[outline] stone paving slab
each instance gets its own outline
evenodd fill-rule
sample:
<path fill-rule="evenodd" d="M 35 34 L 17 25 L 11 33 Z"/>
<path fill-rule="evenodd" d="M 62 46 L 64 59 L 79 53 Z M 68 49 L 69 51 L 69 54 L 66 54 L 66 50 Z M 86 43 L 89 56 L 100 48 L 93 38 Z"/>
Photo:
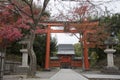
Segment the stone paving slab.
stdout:
<path fill-rule="evenodd" d="M 55 70 L 48 72 L 40 71 L 42 72 L 37 72 L 36 77 L 37 78 L 27 78 L 27 76 L 25 75 L 6 75 L 4 76 L 4 80 L 89 80 L 90 79 L 91 80 L 95 80 L 93 79 L 97 80 L 101 79 L 99 80 L 120 80 L 120 75 L 110 75 L 98 73 L 93 72 L 89 71 L 91 72 L 80 72 L 80 70 L 73 71 L 72 69 L 62 69 L 59 71 L 60 70 Z M 89 79 L 87 79 L 88 77 Z"/>
<path fill-rule="evenodd" d="M 48 80 L 90 80 L 84 77 L 78 73 L 70 69 L 62 69 L 52 77 Z"/>
<path fill-rule="evenodd" d="M 120 80 L 120 75 L 112 75 L 100 74 L 82 74 L 88 78 L 94 78 L 103 79 L 101 78 L 106 79 L 119 79 Z"/>
<path fill-rule="evenodd" d="M 28 78 L 26 79 L 22 79 L 25 80 L 50 80 L 48 79 L 44 79 L 36 78 L 38 79 L 34 78 Z"/>
<path fill-rule="evenodd" d="M 48 79 L 54 75 L 60 70 L 58 69 L 53 69 L 55 70 L 47 71 L 39 71 L 36 73 L 36 77 L 38 77 L 42 79 Z"/>
<path fill-rule="evenodd" d="M 59 69 L 54 69 L 50 71 L 37 71 L 36 74 L 36 78 L 28 78 L 27 75 L 4 75 L 4 76 L 3 80 L 49 80 L 50 76 L 51 77 L 59 71 Z"/>
<path fill-rule="evenodd" d="M 27 78 L 27 76 L 25 75 L 4 75 L 3 78 L 3 80 L 22 80 L 23 78 Z"/>

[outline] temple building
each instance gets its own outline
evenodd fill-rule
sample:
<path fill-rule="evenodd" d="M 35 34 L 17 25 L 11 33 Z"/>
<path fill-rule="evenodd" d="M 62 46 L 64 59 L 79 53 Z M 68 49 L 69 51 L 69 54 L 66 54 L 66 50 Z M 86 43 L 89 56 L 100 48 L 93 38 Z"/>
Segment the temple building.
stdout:
<path fill-rule="evenodd" d="M 50 60 L 50 65 L 51 69 L 53 67 L 68 68 L 78 68 L 82 67 L 82 58 L 80 57 L 76 57 L 75 55 L 74 46 L 71 44 L 60 44 L 58 45 L 58 49 L 57 56 L 55 57 L 51 57 Z"/>

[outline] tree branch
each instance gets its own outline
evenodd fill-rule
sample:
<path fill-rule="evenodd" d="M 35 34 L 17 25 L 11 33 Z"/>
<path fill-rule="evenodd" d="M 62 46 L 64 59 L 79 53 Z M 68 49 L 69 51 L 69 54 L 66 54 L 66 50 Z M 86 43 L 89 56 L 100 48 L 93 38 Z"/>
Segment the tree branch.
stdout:
<path fill-rule="evenodd" d="M 30 2 L 31 6 L 33 4 L 33 0 L 31 0 L 31 4 Z"/>
<path fill-rule="evenodd" d="M 31 14 L 31 19 L 32 17 L 33 21 L 36 19 L 34 19 L 33 6 L 33 0 L 30 1 L 30 4 L 29 1 L 23 0 L 22 1 L 24 2 L 29 6 Z"/>
<path fill-rule="evenodd" d="M 36 23 L 38 24 L 38 22 L 40 19 L 43 13 L 44 12 L 49 1 L 50 0 L 44 0 L 43 7 L 40 13 L 39 14 L 39 15 L 38 19 Z"/>
<path fill-rule="evenodd" d="M 97 6 L 91 2 L 92 1 L 87 0 L 87 2 L 94 6 Z"/>
<path fill-rule="evenodd" d="M 20 11 L 22 11 L 20 12 L 26 15 L 26 16 L 30 17 L 32 16 L 26 13 L 26 12 L 21 9 L 20 8 L 20 7 L 15 4 L 10 0 L 8 0 L 11 4 L 11 5 L 15 6 L 15 8 L 19 10 Z"/>

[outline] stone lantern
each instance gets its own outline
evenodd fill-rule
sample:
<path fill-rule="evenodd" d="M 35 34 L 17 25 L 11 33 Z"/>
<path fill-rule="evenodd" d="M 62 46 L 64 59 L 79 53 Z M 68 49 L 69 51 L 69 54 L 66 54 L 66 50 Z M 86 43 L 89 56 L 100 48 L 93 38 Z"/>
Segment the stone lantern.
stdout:
<path fill-rule="evenodd" d="M 22 45 L 22 49 L 20 49 L 20 51 L 22 54 L 22 67 L 28 67 L 28 51 L 27 46 L 29 41 L 28 40 L 25 40 L 21 41 L 18 43 Z"/>
<path fill-rule="evenodd" d="M 118 69 L 114 64 L 113 52 L 114 54 L 116 51 L 113 47 L 113 46 L 118 44 L 119 42 L 118 38 L 112 33 L 110 36 L 110 38 L 109 36 L 105 42 L 104 42 L 107 47 L 106 48 L 104 51 L 107 55 L 107 65 L 106 69 L 109 71 L 118 70 Z"/>
<path fill-rule="evenodd" d="M 22 45 L 22 49 L 20 49 L 20 51 L 22 54 L 22 65 L 17 67 L 16 72 L 16 73 L 21 74 L 28 74 L 29 67 L 28 64 L 28 47 L 27 49 L 29 41 L 29 40 L 26 39 L 21 41 L 18 43 Z"/>

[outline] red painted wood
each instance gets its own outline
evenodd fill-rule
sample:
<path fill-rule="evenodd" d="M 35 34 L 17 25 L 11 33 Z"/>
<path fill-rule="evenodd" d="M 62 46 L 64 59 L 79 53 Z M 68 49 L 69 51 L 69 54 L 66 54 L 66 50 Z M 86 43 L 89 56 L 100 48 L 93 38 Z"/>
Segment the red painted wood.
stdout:
<path fill-rule="evenodd" d="M 44 32 L 47 33 L 47 39 L 46 44 L 47 42 L 46 49 L 46 58 L 45 65 L 45 69 L 49 69 L 50 68 L 50 64 L 49 66 L 50 63 L 50 59 L 49 61 L 50 55 L 50 33 L 65 33 L 65 31 L 63 30 L 53 30 L 49 27 L 54 26 L 58 26 L 56 27 L 61 26 L 62 26 L 66 28 L 65 26 L 67 26 L 65 24 L 66 22 L 42 22 L 39 24 L 43 24 L 48 25 L 48 28 L 46 32 L 46 28 Z M 70 25 L 66 27 L 69 28 L 67 31 L 67 32 L 74 33 L 80 33 L 76 30 L 70 30 L 71 26 L 75 27 L 77 29 L 82 29 L 84 28 L 87 29 L 84 27 L 89 25 L 89 28 L 94 25 L 94 26 L 99 24 L 97 23 L 99 22 L 86 22 L 88 23 L 84 22 L 82 24 L 77 22 L 67 22 L 67 24 Z M 88 53 L 87 37 L 85 36 L 87 36 L 87 32 L 83 33 L 83 38 L 82 42 L 83 40 L 82 44 L 83 42 L 84 52 L 84 65 L 86 70 L 89 69 Z M 80 63 L 81 62 L 76 61 L 72 61 L 72 58 L 70 57 L 66 58 L 60 58 L 60 61 L 57 62 L 53 61 L 51 62 L 51 66 L 60 66 L 59 62 L 60 63 L 70 63 L 70 65 L 77 66 L 81 66 Z"/>
<path fill-rule="evenodd" d="M 48 70 L 50 69 L 50 64 L 49 66 L 50 62 L 50 26 L 48 26 L 47 33 L 46 48 L 46 52 L 45 65 L 45 69 Z"/>
<path fill-rule="evenodd" d="M 60 67 L 60 63 L 59 60 L 54 60 L 52 61 L 51 59 L 50 63 L 50 67 Z"/>
<path fill-rule="evenodd" d="M 59 58 L 59 60 L 51 60 L 50 63 L 50 67 L 60 67 L 64 64 L 68 64 L 68 66 L 73 67 L 82 67 L 82 60 L 74 60 L 72 59 L 72 55 L 60 55 Z"/>
<path fill-rule="evenodd" d="M 87 32 L 84 32 L 83 34 L 84 38 L 83 36 L 83 40 L 84 52 L 83 50 L 84 54 L 83 57 L 84 55 L 84 62 L 85 70 L 89 70 L 89 66 L 88 55 L 88 48 L 87 43 L 87 39 L 86 35 L 87 37 Z"/>
<path fill-rule="evenodd" d="M 71 62 L 71 66 L 74 67 L 82 67 L 82 60 L 76 60 L 78 61 L 74 60 Z"/>
<path fill-rule="evenodd" d="M 65 63 L 66 62 L 70 63 L 71 61 L 71 56 L 61 56 L 60 61 L 61 62 Z"/>

